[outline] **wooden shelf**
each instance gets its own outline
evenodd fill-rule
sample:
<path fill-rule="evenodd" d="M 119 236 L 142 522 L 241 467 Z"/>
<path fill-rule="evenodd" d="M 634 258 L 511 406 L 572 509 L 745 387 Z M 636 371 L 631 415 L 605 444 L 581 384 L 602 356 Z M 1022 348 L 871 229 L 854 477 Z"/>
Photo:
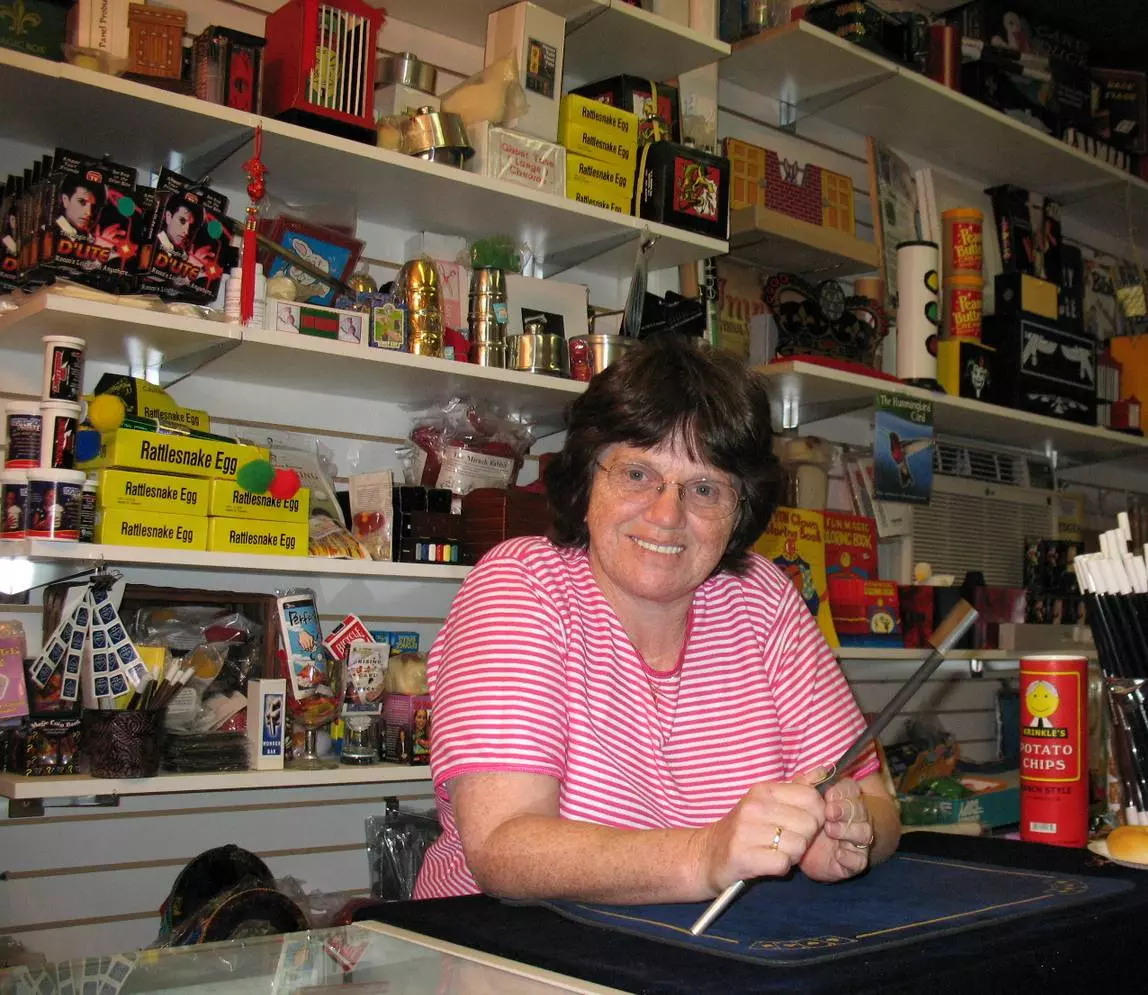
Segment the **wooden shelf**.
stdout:
<path fill-rule="evenodd" d="M 216 185 L 242 191 L 246 182 L 241 166 L 247 157 L 244 147 L 258 125 L 264 128 L 263 154 L 274 196 L 292 203 L 341 202 L 354 209 L 359 220 L 415 231 L 432 222 L 438 231 L 470 238 L 488 236 L 494 229 L 528 245 L 549 272 L 576 265 L 624 278 L 632 271 L 636 240 L 646 231 L 657 237 L 650 268 L 671 267 L 727 252 L 727 243 L 527 188 L 272 119 L 240 112 L 192 97 L 0 48 L 0 91 L 5 94 L 5 138 L 39 149 L 50 149 L 81 134 L 83 148 L 114 150 L 117 160 L 159 168 L 163 163 L 196 175 L 210 172 Z"/>
<path fill-rule="evenodd" d="M 378 578 L 458 581 L 468 574 L 471 567 L 440 564 L 353 560 L 317 557 L 264 555 L 228 552 L 212 552 L 83 543 L 56 542 L 49 540 L 0 540 L 0 558 L 22 558 L 34 563 L 73 563 L 77 570 L 102 564 L 117 565 L 157 566 L 177 569 L 272 573 L 284 575 L 319 575 L 352 578 Z"/>
<path fill-rule="evenodd" d="M 1106 462 L 1148 456 L 1148 439 L 1028 413 L 904 385 L 898 381 L 858 375 L 806 362 L 779 362 L 759 368 L 771 382 L 776 425 L 788 428 L 871 407 L 877 391 L 889 391 L 933 402 L 934 425 L 938 434 L 1000 444 L 1043 456 L 1055 451 L 1062 465 Z"/>
<path fill-rule="evenodd" d="M 839 278 L 872 271 L 879 267 L 879 254 L 875 245 L 833 228 L 811 224 L 760 206 L 740 208 L 730 213 L 730 258 L 769 270 L 793 272 L 821 279 Z"/>
<path fill-rule="evenodd" d="M 164 774 L 151 778 L 125 779 L 95 778 L 87 775 L 30 777 L 6 773 L 0 775 L 0 796 L 12 800 L 82 797 L 97 795 L 119 796 L 315 787 L 356 784 L 373 785 L 391 785 L 429 790 L 431 786 L 430 767 L 381 763 L 364 767 L 339 765 L 332 769 L 314 770 L 297 770 L 286 768 L 281 770 L 208 773 Z"/>
<path fill-rule="evenodd" d="M 794 106 L 799 118 L 814 116 L 863 135 L 872 136 L 905 153 L 933 162 L 984 186 L 1011 183 L 1052 196 L 1066 204 L 1066 213 L 1084 222 L 1127 235 L 1130 221 L 1141 231 L 1148 222 L 1148 183 L 1087 155 L 1000 112 L 801 20 L 735 43 L 731 56 L 719 65 L 721 80 Z"/>
<path fill-rule="evenodd" d="M 88 341 L 88 360 L 132 367 L 157 366 L 181 361 L 194 368 L 194 357 L 207 351 L 205 375 L 242 384 L 272 384 L 342 397 L 389 402 L 415 410 L 462 393 L 494 403 L 529 422 L 539 437 L 560 430 L 566 404 L 586 388 L 581 381 L 490 368 L 299 335 L 269 331 L 200 318 L 192 318 L 115 303 L 97 302 L 43 290 L 26 298 L 18 310 L 0 314 L 0 347 L 39 357 L 44 334 L 76 334 Z M 231 346 L 230 351 L 212 350 L 212 346 Z"/>
<path fill-rule="evenodd" d="M 618 0 L 535 0 L 541 6 L 568 19 L 565 53 L 565 75 L 580 84 L 623 73 L 660 81 L 717 61 L 731 52 L 728 44 Z M 505 5 L 507 0 L 384 0 L 388 16 L 483 48 L 485 41 L 488 13 Z"/>

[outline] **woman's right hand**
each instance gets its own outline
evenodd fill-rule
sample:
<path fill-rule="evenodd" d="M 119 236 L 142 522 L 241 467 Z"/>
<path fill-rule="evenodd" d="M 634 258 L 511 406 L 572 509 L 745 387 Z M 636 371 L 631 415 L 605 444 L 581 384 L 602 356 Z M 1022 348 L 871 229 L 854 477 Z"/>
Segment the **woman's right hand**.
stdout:
<path fill-rule="evenodd" d="M 700 869 L 706 887 L 716 895 L 736 881 L 769 876 L 783 876 L 800 863 L 806 851 L 821 830 L 826 818 L 824 800 L 812 785 L 818 783 L 824 772 L 816 771 L 800 776 L 791 782 L 764 782 L 752 786 L 728 814 L 702 831 L 702 849 Z"/>

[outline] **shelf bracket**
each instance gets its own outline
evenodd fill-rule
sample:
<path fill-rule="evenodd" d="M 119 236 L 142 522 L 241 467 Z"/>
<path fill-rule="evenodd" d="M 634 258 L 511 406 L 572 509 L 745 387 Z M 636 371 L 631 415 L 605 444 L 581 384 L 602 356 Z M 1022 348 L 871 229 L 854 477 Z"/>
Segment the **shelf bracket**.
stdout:
<path fill-rule="evenodd" d="M 8 799 L 8 819 L 15 820 L 43 817 L 46 808 L 116 807 L 120 806 L 119 797 L 115 795 L 93 795 L 68 798 L 56 798 L 46 799 L 42 798 Z"/>
<path fill-rule="evenodd" d="M 543 261 L 544 274 L 548 279 L 622 247 L 645 236 L 643 232 L 633 231 L 620 234 L 606 239 L 569 248 L 546 256 Z"/>
<path fill-rule="evenodd" d="M 869 90 L 891 79 L 897 78 L 899 73 L 895 68 L 844 85 L 835 89 L 796 102 L 780 101 L 783 121 L 781 127 L 785 130 L 796 133 L 798 115 L 805 117 L 818 116 L 831 107 Z M 791 124 L 785 124 L 786 104 L 793 108 L 793 120 Z"/>
<path fill-rule="evenodd" d="M 241 338 L 223 340 L 189 355 L 162 363 L 159 369 L 159 386 L 167 389 L 201 370 L 210 363 L 229 353 L 241 344 Z"/>

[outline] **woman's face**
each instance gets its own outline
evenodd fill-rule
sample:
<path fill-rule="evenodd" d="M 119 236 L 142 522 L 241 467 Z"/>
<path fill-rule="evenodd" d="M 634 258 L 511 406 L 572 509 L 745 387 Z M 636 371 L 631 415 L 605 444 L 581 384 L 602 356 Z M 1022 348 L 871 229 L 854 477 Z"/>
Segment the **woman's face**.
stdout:
<path fill-rule="evenodd" d="M 651 496 L 630 497 L 619 493 L 604 470 L 597 469 L 592 483 L 587 518 L 590 563 L 597 581 L 617 612 L 627 608 L 648 609 L 655 606 L 670 607 L 691 601 L 693 592 L 712 572 L 725 551 L 737 517 L 736 513 L 719 520 L 700 518 L 684 508 L 678 487 L 671 484 Z M 737 480 L 708 464 L 692 461 L 680 440 L 676 439 L 649 450 L 621 444 L 607 449 L 598 459 L 604 468 L 620 463 L 639 463 L 658 473 L 667 481 L 684 482 L 705 478 L 737 486 Z"/>

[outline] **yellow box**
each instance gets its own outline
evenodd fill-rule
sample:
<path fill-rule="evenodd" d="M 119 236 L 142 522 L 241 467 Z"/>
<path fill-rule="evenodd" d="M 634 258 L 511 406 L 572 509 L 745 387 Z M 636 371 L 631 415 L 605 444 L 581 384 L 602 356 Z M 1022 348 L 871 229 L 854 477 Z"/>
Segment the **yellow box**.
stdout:
<path fill-rule="evenodd" d="M 632 214 L 634 174 L 633 169 L 620 167 L 611 163 L 568 152 L 566 159 L 566 196 L 571 199 L 627 214 Z"/>
<path fill-rule="evenodd" d="M 251 494 L 230 480 L 212 480 L 210 484 L 209 515 L 213 517 L 241 518 L 270 521 L 307 522 L 309 512 L 309 489 L 302 487 L 292 499 L 278 500 L 267 494 Z"/>
<path fill-rule="evenodd" d="M 638 119 L 636 114 L 583 96 L 568 94 L 562 97 L 559 120 L 559 142 L 570 152 L 623 166 L 631 170 L 635 170 L 638 141 Z"/>
<path fill-rule="evenodd" d="M 98 479 L 97 504 L 99 508 L 121 508 L 172 514 L 206 516 L 208 512 L 209 482 L 198 478 L 110 468 L 99 471 Z"/>
<path fill-rule="evenodd" d="M 213 551 L 294 556 L 306 556 L 308 552 L 308 523 L 272 522 L 231 518 L 208 518 L 207 549 Z"/>
<path fill-rule="evenodd" d="M 234 479 L 239 469 L 252 460 L 269 460 L 267 448 L 179 435 L 166 435 L 131 429 L 121 429 L 102 435 L 99 455 L 94 459 L 77 465 L 77 469 L 90 470 L 108 467 L 139 469 L 198 477 Z"/>
<path fill-rule="evenodd" d="M 96 542 L 105 544 L 188 550 L 206 550 L 208 518 L 189 515 L 173 515 L 154 512 L 119 509 L 98 509 L 95 535 Z"/>

